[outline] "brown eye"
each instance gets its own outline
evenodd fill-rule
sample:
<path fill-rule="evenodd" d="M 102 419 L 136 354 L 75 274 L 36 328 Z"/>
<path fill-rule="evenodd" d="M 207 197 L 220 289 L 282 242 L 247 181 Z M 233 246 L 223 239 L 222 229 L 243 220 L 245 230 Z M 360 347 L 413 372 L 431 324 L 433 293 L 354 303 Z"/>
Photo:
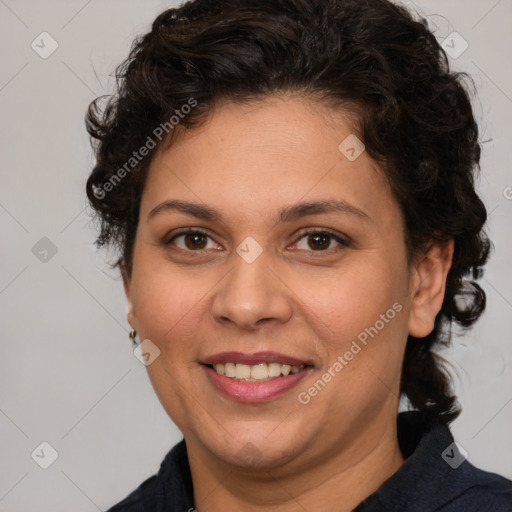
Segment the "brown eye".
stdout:
<path fill-rule="evenodd" d="M 311 231 L 303 234 L 300 238 L 297 247 L 302 250 L 321 252 L 327 251 L 331 249 L 337 250 L 344 246 L 345 247 L 349 245 L 349 242 L 341 237 L 333 233 L 324 231 Z M 332 246 L 333 242 L 338 245 Z"/>
<path fill-rule="evenodd" d="M 308 244 L 310 248 L 314 250 L 317 249 L 328 249 L 330 244 L 331 239 L 330 235 L 317 234 L 313 235 L 308 235 Z"/>
<path fill-rule="evenodd" d="M 206 249 L 218 249 L 218 245 L 214 243 L 210 236 L 201 231 L 189 229 L 191 230 L 182 231 L 171 238 L 164 245 L 174 245 L 181 249 L 191 251 L 200 251 Z M 211 240 L 211 244 L 209 247 L 208 244 Z"/>
<path fill-rule="evenodd" d="M 206 244 L 206 236 L 199 234 L 187 234 L 183 235 L 185 244 L 189 249 L 201 249 L 205 248 Z"/>

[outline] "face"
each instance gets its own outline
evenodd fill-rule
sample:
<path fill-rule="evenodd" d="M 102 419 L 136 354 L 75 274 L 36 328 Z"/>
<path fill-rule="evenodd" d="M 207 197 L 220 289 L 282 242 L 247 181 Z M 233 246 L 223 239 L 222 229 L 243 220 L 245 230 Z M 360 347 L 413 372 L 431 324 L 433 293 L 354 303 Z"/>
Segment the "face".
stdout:
<path fill-rule="evenodd" d="M 354 160 L 357 150 L 343 153 L 338 145 L 356 131 L 345 115 L 311 100 L 274 96 L 251 105 L 226 102 L 216 106 L 206 123 L 179 136 L 170 148 L 160 151 L 152 161 L 142 198 L 131 276 L 124 276 L 131 326 L 161 352 L 146 369 L 161 403 L 185 437 L 189 450 L 226 464 L 262 468 L 307 465 L 337 453 L 349 453 L 371 437 L 375 439 L 395 420 L 403 353 L 408 334 L 427 335 L 441 301 L 431 305 L 432 293 L 422 292 L 421 266 L 408 267 L 401 212 L 380 170 L 364 151 Z M 444 269 L 436 282 L 442 295 Z M 434 274 L 430 265 L 423 277 Z M 430 312 L 420 308 L 429 303 Z"/>

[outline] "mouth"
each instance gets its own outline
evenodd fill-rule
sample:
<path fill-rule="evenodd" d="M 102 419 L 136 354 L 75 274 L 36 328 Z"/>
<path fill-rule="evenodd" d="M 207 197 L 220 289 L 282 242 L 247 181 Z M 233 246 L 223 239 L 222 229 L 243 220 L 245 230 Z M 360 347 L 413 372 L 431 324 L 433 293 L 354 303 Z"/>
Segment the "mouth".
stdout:
<path fill-rule="evenodd" d="M 308 365 L 292 365 L 276 362 L 269 363 L 261 362 L 254 365 L 243 364 L 230 362 L 206 365 L 218 374 L 234 380 L 248 382 L 262 382 L 297 373 L 303 370 Z"/>
<path fill-rule="evenodd" d="M 244 354 L 236 352 L 227 352 L 209 357 L 201 363 L 208 378 L 216 390 L 221 392 L 226 397 L 243 402 L 262 402 L 272 400 L 282 395 L 293 388 L 297 383 L 313 370 L 313 365 L 311 361 L 297 359 L 281 354 L 270 352 L 261 352 L 254 354 Z"/>

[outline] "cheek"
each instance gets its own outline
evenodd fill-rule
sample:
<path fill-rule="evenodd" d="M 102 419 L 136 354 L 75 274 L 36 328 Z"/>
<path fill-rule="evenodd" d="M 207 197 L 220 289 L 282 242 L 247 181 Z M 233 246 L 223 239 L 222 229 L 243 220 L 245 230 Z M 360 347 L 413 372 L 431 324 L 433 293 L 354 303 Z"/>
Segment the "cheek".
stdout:
<path fill-rule="evenodd" d="M 332 370 L 337 376 L 335 385 L 330 389 L 339 408 L 347 407 L 347 402 L 379 404 L 396 385 L 396 380 L 400 373 L 402 357 L 407 337 L 406 304 L 406 273 L 399 267 L 378 259 L 368 258 L 360 267 L 340 272 L 337 278 L 323 281 L 320 286 L 306 286 L 301 289 L 302 296 L 307 298 L 304 310 L 309 311 L 308 316 L 318 337 L 323 340 L 322 349 L 326 364 L 321 372 Z M 348 393 L 342 401 L 337 398 L 340 388 Z M 326 393 L 322 399 L 330 403 Z M 309 296 L 304 294 L 309 289 Z"/>
<path fill-rule="evenodd" d="M 328 279 L 320 279 L 316 276 L 306 277 L 302 276 L 294 288 L 300 300 L 305 306 L 305 311 L 311 310 L 309 315 L 317 325 L 322 326 L 327 336 L 331 338 L 335 336 L 341 341 L 355 336 L 367 327 L 371 326 L 397 302 L 401 301 L 403 297 L 403 288 L 400 284 L 398 276 L 394 276 L 393 270 L 385 266 L 368 263 L 364 263 L 358 268 L 351 267 L 330 275 Z"/>
<path fill-rule="evenodd" d="M 209 278 L 207 271 L 201 274 L 177 268 L 164 261 L 142 255 L 139 259 L 137 269 L 142 269 L 139 273 L 134 269 L 133 281 L 134 312 L 142 335 L 152 340 L 162 351 L 171 350 L 175 351 L 182 350 L 184 344 L 178 341 L 187 339 L 197 327 L 198 320 L 204 313 L 208 292 L 215 286 L 215 280 Z"/>

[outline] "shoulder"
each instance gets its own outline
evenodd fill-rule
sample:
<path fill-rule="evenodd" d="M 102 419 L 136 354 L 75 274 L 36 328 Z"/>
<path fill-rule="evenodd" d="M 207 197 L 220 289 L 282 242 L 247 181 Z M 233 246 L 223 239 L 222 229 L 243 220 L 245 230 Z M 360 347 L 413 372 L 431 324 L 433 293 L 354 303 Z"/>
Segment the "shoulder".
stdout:
<path fill-rule="evenodd" d="M 193 492 L 185 442 L 182 440 L 169 451 L 162 462 L 158 473 L 148 478 L 120 502 L 110 508 L 106 512 L 154 512 L 158 510 L 180 510 L 192 501 Z"/>
<path fill-rule="evenodd" d="M 512 512 L 512 481 L 500 475 L 482 470 L 476 467 L 467 461 L 454 471 L 450 484 L 453 488 L 459 490 L 451 498 L 449 502 L 439 508 L 444 512 L 455 512 L 461 510 L 468 512 Z"/>
<path fill-rule="evenodd" d="M 106 511 L 108 512 L 146 512 L 148 506 L 154 500 L 158 475 L 153 475 L 142 483 L 138 488 L 133 491 L 121 501 Z"/>
<path fill-rule="evenodd" d="M 467 460 L 467 455 L 458 443 L 454 439 L 448 425 L 437 420 L 427 420 L 423 417 L 424 423 L 419 443 L 410 458 L 411 469 L 419 469 L 421 474 L 425 477 L 417 482 L 418 493 L 416 497 L 411 499 L 411 505 L 421 505 L 417 510 L 427 510 L 425 506 L 430 505 L 429 510 L 443 512 L 512 512 L 512 481 L 500 475 L 486 471 L 475 466 Z"/>
<path fill-rule="evenodd" d="M 454 440 L 448 425 L 429 415 L 416 411 L 399 414 L 398 423 L 398 435 L 400 447 L 405 460 L 403 465 L 374 493 L 365 500 L 356 508 L 358 512 L 512 512 L 512 482 L 502 476 L 479 469 L 468 461 L 464 452 Z"/>

